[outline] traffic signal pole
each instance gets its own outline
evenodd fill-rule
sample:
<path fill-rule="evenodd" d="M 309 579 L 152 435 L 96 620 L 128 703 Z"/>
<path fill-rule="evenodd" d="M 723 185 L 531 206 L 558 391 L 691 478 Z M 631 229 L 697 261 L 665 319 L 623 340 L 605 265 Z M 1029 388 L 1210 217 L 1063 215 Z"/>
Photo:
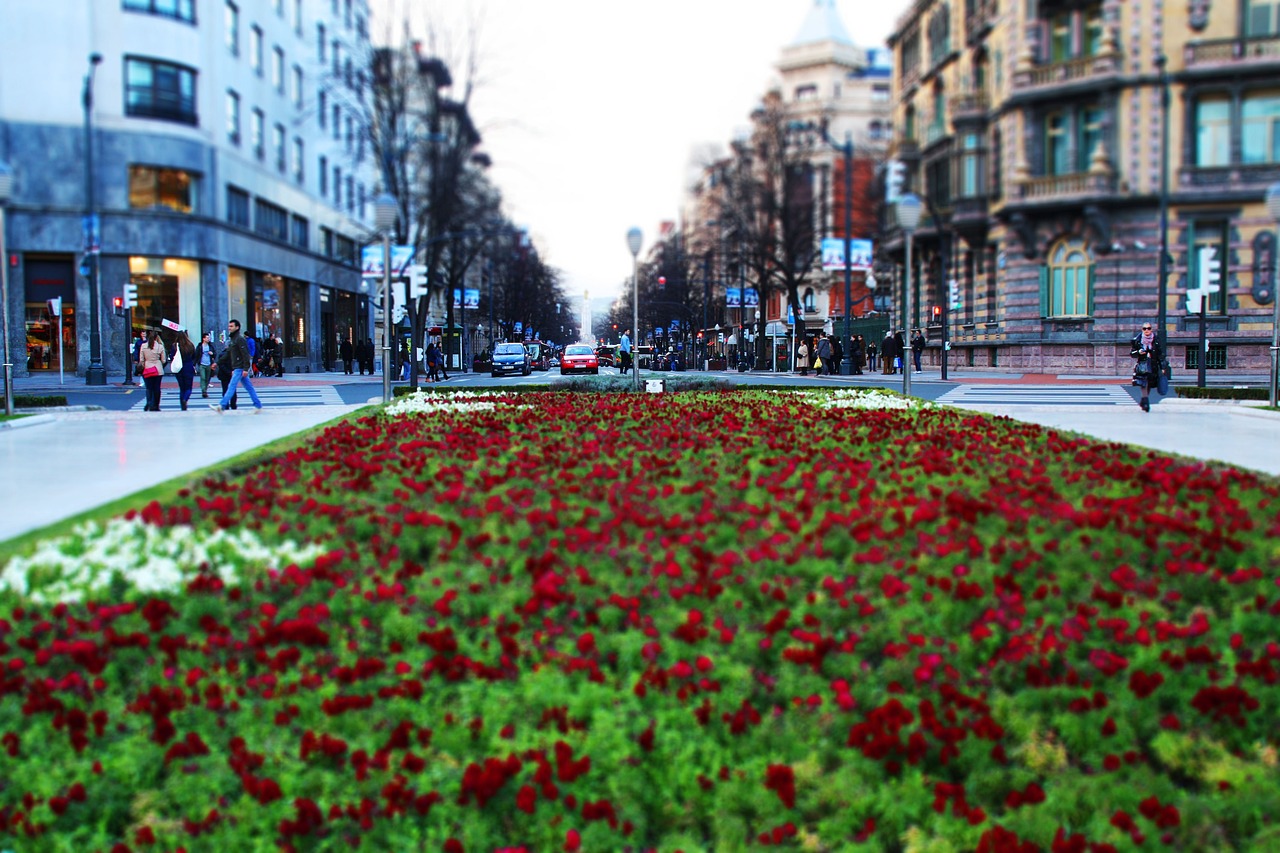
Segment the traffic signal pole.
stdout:
<path fill-rule="evenodd" d="M 132 306 L 127 306 L 124 311 L 125 327 L 126 332 L 125 339 L 126 352 L 125 355 L 125 385 L 132 385 L 133 381 L 133 367 L 132 348 L 133 344 L 132 325 Z"/>

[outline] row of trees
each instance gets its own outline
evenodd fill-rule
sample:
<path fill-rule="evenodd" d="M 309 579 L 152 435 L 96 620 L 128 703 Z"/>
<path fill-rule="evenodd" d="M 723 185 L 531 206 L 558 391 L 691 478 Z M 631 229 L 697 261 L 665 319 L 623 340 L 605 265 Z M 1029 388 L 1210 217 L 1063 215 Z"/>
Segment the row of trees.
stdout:
<path fill-rule="evenodd" d="M 457 327 L 453 294 L 480 280 L 480 318 L 493 317 L 490 336 L 512 335 L 517 320 L 527 329 L 552 327 L 556 302 L 564 302 L 559 271 L 545 264 L 530 241 L 502 211 L 502 195 L 486 174 L 490 160 L 480 149 L 482 138 L 469 111 L 477 77 L 474 48 L 466 53 L 461 80 L 455 82 L 448 63 L 405 34 L 402 47 L 373 47 L 366 61 L 370 86 L 346 89 L 349 114 L 357 114 L 376 167 L 380 191 L 395 198 L 399 213 L 391 241 L 412 247 L 415 261 L 427 267 L 427 292 L 405 306 L 413 342 L 424 340 L 433 304 L 444 314 L 446 328 Z M 409 380 L 417 386 L 420 365 L 413 359 Z"/>

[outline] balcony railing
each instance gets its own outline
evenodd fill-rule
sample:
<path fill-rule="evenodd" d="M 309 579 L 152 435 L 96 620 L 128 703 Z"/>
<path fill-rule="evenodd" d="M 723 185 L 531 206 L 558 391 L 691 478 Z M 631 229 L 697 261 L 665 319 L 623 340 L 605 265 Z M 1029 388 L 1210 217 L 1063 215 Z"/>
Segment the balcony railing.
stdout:
<path fill-rule="evenodd" d="M 949 105 L 951 116 L 953 122 L 976 117 L 986 117 L 990 109 L 988 96 L 985 92 L 975 91 L 957 93 L 950 98 Z"/>
<path fill-rule="evenodd" d="M 966 14 L 965 23 L 965 32 L 970 44 L 993 26 L 997 11 L 997 0 L 976 0 L 972 13 Z"/>
<path fill-rule="evenodd" d="M 1117 74 L 1121 68 L 1120 56 L 1117 52 L 1094 56 L 1082 57 L 1065 61 L 1014 70 L 1013 86 L 1014 90 L 1024 90 L 1059 86 L 1090 81 L 1097 78 Z"/>
<path fill-rule="evenodd" d="M 1185 46 L 1184 63 L 1188 69 L 1225 63 L 1235 63 L 1243 61 L 1266 62 L 1280 61 L 1280 37 L 1268 36 L 1269 37 L 1239 39 L 1220 39 L 1189 43 Z"/>
<path fill-rule="evenodd" d="M 926 147 L 930 146 L 945 138 L 950 135 L 949 130 L 945 123 L 939 122 L 930 124 L 925 127 L 924 140 Z"/>
<path fill-rule="evenodd" d="M 1083 196 L 1091 196 L 1103 193 L 1113 193 L 1115 186 L 1115 176 L 1109 173 L 1078 172 L 1069 174 L 1032 177 L 1017 183 L 1015 197 L 1024 201 L 1048 201 Z"/>

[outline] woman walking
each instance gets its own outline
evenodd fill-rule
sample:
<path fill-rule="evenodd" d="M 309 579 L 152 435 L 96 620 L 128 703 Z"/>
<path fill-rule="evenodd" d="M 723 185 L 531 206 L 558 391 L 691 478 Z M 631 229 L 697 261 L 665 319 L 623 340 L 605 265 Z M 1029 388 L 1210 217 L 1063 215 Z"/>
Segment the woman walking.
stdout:
<path fill-rule="evenodd" d="M 208 398 L 208 387 L 212 378 L 216 371 L 216 353 L 209 334 L 204 332 L 197 350 L 196 365 L 200 371 L 202 398 Z"/>
<path fill-rule="evenodd" d="M 796 351 L 796 367 L 802 376 L 808 376 L 809 360 L 809 355 L 810 351 L 806 342 L 803 338 L 799 344 Z"/>
<path fill-rule="evenodd" d="M 178 331 L 173 357 L 181 356 L 180 365 L 174 372 L 178 383 L 180 394 L 180 409 L 186 411 L 188 407 L 188 402 L 191 396 L 196 365 L 196 349 L 190 340 L 185 330 Z"/>
<path fill-rule="evenodd" d="M 1146 412 L 1150 411 L 1149 395 L 1151 388 L 1157 384 L 1160 372 L 1163 368 L 1163 349 L 1154 334 L 1151 323 L 1147 322 L 1131 341 L 1131 356 L 1136 359 L 1132 382 L 1141 388 L 1140 407 Z"/>
<path fill-rule="evenodd" d="M 142 376 L 146 392 L 146 402 L 145 411 L 159 412 L 160 408 L 161 384 L 166 358 L 166 351 L 158 331 L 152 330 L 149 334 L 147 343 L 141 347 L 137 364 L 138 372 Z"/>

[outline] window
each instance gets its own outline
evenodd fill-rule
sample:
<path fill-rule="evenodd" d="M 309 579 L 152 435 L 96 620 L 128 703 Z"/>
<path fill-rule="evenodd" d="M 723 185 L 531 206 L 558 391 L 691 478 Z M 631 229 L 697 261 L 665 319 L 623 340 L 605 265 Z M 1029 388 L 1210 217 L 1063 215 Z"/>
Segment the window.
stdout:
<path fill-rule="evenodd" d="M 183 170 L 136 165 L 130 165 L 129 170 L 129 206 L 134 209 L 164 208 L 183 213 L 191 213 L 195 211 L 196 188 L 199 182 L 194 174 Z"/>
<path fill-rule="evenodd" d="M 249 208 L 249 193 L 232 185 L 228 184 L 226 190 L 226 220 L 231 224 L 246 228 L 250 227 Z"/>
<path fill-rule="evenodd" d="M 291 169 L 292 174 L 296 183 L 301 184 L 304 182 L 304 141 L 299 137 L 295 137 L 293 141 Z"/>
<path fill-rule="evenodd" d="M 797 87 L 795 91 L 795 100 L 800 102 L 816 100 L 818 97 L 818 86 L 810 84 Z"/>
<path fill-rule="evenodd" d="M 319 186 L 319 193 L 321 197 L 327 196 L 328 190 L 328 161 L 326 156 L 322 155 L 319 158 L 318 172 Z"/>
<path fill-rule="evenodd" d="M 249 52 L 251 68 L 258 76 L 262 76 L 263 72 L 263 33 L 260 27 L 255 25 L 251 27 L 250 35 Z"/>
<path fill-rule="evenodd" d="M 318 108 L 317 112 L 319 125 L 321 129 L 325 129 L 327 125 L 328 102 L 327 93 L 324 89 L 320 89 L 318 93 Z"/>
<path fill-rule="evenodd" d="M 263 112 L 259 109 L 255 108 L 253 112 L 251 128 L 251 147 L 256 158 L 260 160 L 264 159 L 265 155 L 265 117 Z"/>
<path fill-rule="evenodd" d="M 341 262 L 350 266 L 356 266 L 356 245 L 354 241 L 347 237 L 339 235 L 335 235 L 335 257 Z"/>
<path fill-rule="evenodd" d="M 279 172 L 284 173 L 286 169 L 285 146 L 286 135 L 284 126 L 278 123 L 273 126 L 272 145 L 276 168 Z"/>
<path fill-rule="evenodd" d="M 288 214 L 286 210 L 262 199 L 257 199 L 255 206 L 255 231 L 259 234 L 269 238 L 281 241 L 288 241 Z"/>
<path fill-rule="evenodd" d="M 1280 3 L 1275 0 L 1245 0 L 1246 11 L 1244 16 L 1246 37 L 1261 37 L 1274 36 L 1280 34 Z"/>
<path fill-rule="evenodd" d="M 349 56 L 344 59 L 343 79 L 346 87 L 349 89 L 353 88 L 353 65 L 351 57 Z"/>
<path fill-rule="evenodd" d="M 302 67 L 295 65 L 292 67 L 291 86 L 291 98 L 296 107 L 301 108 L 303 105 L 303 93 L 304 79 Z"/>
<path fill-rule="evenodd" d="M 354 213 L 354 179 L 350 174 L 346 178 L 346 209 L 348 213 Z"/>
<path fill-rule="evenodd" d="M 873 84 L 871 94 L 871 99 L 872 103 L 882 104 L 889 103 L 891 94 L 889 84 Z"/>
<path fill-rule="evenodd" d="M 1052 175 L 1061 175 L 1068 174 L 1075 170 L 1070 167 L 1069 155 L 1067 142 L 1066 118 L 1063 113 L 1050 113 L 1046 120 L 1046 173 Z"/>
<path fill-rule="evenodd" d="M 1231 135 L 1230 102 L 1226 95 L 1205 97 L 1198 100 L 1195 107 L 1196 139 L 1195 165 L 1201 167 L 1226 166 L 1230 161 L 1230 139 Z"/>
<path fill-rule="evenodd" d="M 903 133 L 906 140 L 916 140 L 916 111 L 914 107 L 909 105 L 904 112 L 904 124 Z"/>
<path fill-rule="evenodd" d="M 816 313 L 817 309 L 816 300 L 816 294 L 813 288 L 806 288 L 802 297 L 803 309 L 805 313 Z"/>
<path fill-rule="evenodd" d="M 327 38 L 325 25 L 322 23 L 317 23 L 317 47 L 318 61 L 324 64 L 327 60 Z"/>
<path fill-rule="evenodd" d="M 341 46 L 339 40 L 335 38 L 332 42 L 332 77 L 336 80 L 340 77 L 341 69 L 341 58 L 340 60 Z"/>
<path fill-rule="evenodd" d="M 1216 262 L 1218 292 L 1209 294 L 1205 308 L 1207 315 L 1226 315 L 1229 274 L 1227 261 L 1229 248 L 1227 225 L 1220 221 L 1195 221 L 1188 230 L 1188 241 L 1195 248 L 1191 257 L 1195 260 L 1188 272 L 1187 283 L 1189 288 L 1201 288 L 1210 284 L 1200 280 L 1209 260 Z M 1192 306 L 1188 305 L 1189 313 Z"/>
<path fill-rule="evenodd" d="M 333 169 L 334 199 L 334 207 L 340 209 L 341 207 L 342 185 L 342 173 L 341 168 L 335 165 Z"/>
<path fill-rule="evenodd" d="M 294 245 L 305 249 L 309 247 L 309 223 L 307 219 L 293 214 L 291 221 L 291 241 Z"/>
<path fill-rule="evenodd" d="M 1088 170 L 1091 156 L 1102 142 L 1104 113 L 1101 109 L 1095 106 L 1084 107 L 1081 114 L 1080 144 L 1078 148 L 1076 167 L 1077 171 L 1084 172 Z"/>
<path fill-rule="evenodd" d="M 296 35 L 303 36 L 303 25 L 302 0 L 293 0 L 292 7 L 292 24 Z"/>
<path fill-rule="evenodd" d="M 1227 350 L 1226 345 L 1209 343 L 1205 366 L 1207 370 L 1227 370 Z M 1199 346 L 1187 346 L 1185 350 L 1185 370 L 1199 370 L 1198 358 Z"/>
<path fill-rule="evenodd" d="M 195 23 L 194 0 L 123 0 L 123 9 L 130 11 L 134 11 L 172 18 L 188 23 Z"/>
<path fill-rule="evenodd" d="M 126 115 L 163 119 L 194 125 L 198 124 L 195 101 L 196 71 L 170 63 L 132 57 L 126 57 Z"/>
<path fill-rule="evenodd" d="M 241 139 L 240 96 L 233 90 L 228 90 L 226 101 L 228 140 L 234 145 L 239 146 Z"/>
<path fill-rule="evenodd" d="M 1243 164 L 1280 163 L 1280 93 L 1272 92 L 1250 93 L 1244 98 L 1242 108 L 1242 160 Z"/>
<path fill-rule="evenodd" d="M 284 0 L 271 0 L 272 6 L 275 13 L 278 17 L 283 17 L 284 13 Z"/>
<path fill-rule="evenodd" d="M 958 195 L 963 198 L 971 198 L 985 195 L 985 158 L 981 146 L 981 137 L 975 133 L 965 133 L 961 139 L 961 148 Z"/>
<path fill-rule="evenodd" d="M 349 152 L 353 149 L 354 137 L 354 124 L 352 116 L 348 114 L 345 120 L 346 124 L 345 143 L 345 149 Z"/>
<path fill-rule="evenodd" d="M 1082 241 L 1078 239 L 1063 239 L 1053 246 L 1049 255 L 1049 264 L 1041 269 L 1041 305 L 1042 315 L 1048 317 L 1085 317 L 1091 315 L 1092 305 L 1093 263 Z"/>
<path fill-rule="evenodd" d="M 340 105 L 335 103 L 332 108 L 333 139 L 338 142 L 341 137 L 341 112 Z"/>
<path fill-rule="evenodd" d="M 284 52 L 279 46 L 273 47 L 273 54 L 271 74 L 271 82 L 273 87 L 280 94 L 284 94 L 285 66 L 285 59 Z"/>
<path fill-rule="evenodd" d="M 224 20 L 226 45 L 230 54 L 237 57 L 240 53 L 239 40 L 239 10 L 236 4 L 232 2 L 227 2 L 225 7 Z"/>
<path fill-rule="evenodd" d="M 351 0 L 344 0 L 344 9 L 343 14 L 344 20 L 344 24 L 347 29 L 351 29 L 353 25 L 352 6 Z"/>
<path fill-rule="evenodd" d="M 1090 156 L 1103 139 L 1105 113 L 1100 107 L 1090 105 L 1082 107 L 1049 113 L 1045 120 L 1045 175 L 1066 175 L 1088 172 Z"/>
<path fill-rule="evenodd" d="M 322 245 L 321 250 L 326 257 L 334 257 L 335 252 L 334 239 L 334 234 L 331 229 L 321 226 Z"/>
<path fill-rule="evenodd" d="M 358 186 L 358 199 L 357 210 L 359 218 L 363 219 L 366 214 L 366 204 L 367 200 L 366 195 L 366 189 L 364 184 L 360 183 Z"/>

